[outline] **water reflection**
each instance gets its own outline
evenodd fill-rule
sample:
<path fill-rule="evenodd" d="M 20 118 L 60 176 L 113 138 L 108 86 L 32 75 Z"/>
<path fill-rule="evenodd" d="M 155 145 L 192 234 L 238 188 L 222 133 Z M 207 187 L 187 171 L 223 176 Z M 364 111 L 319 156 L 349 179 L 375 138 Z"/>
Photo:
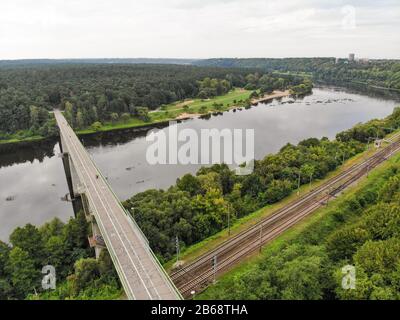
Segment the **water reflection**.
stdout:
<path fill-rule="evenodd" d="M 28 144 L 23 146 L 14 144 L 4 145 L 0 145 L 0 168 L 10 166 L 21 163 L 29 162 L 33 163 L 36 159 L 37 160 L 42 163 L 46 157 L 54 157 L 54 146 L 56 142 L 55 140 L 47 140 Z"/>
<path fill-rule="evenodd" d="M 0 152 L 0 240 L 6 241 L 9 235 L 15 227 L 29 223 L 40 225 L 54 217 L 58 217 L 65 221 L 73 214 L 70 203 L 60 200 L 68 191 L 61 160 L 57 155 L 59 152 L 58 144 L 54 141 L 47 144 L 36 145 L 34 148 L 22 148 L 19 150 Z"/>

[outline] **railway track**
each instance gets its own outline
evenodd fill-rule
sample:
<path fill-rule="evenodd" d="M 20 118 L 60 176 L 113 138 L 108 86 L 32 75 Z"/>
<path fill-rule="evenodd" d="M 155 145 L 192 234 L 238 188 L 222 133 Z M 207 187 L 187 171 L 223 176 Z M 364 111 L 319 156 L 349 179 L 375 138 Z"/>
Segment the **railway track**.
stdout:
<path fill-rule="evenodd" d="M 212 250 L 171 274 L 171 278 L 182 294 L 186 298 L 191 297 L 192 290 L 197 293 L 207 287 L 210 283 L 214 281 L 214 277 L 220 275 L 225 272 L 242 259 L 260 249 L 266 243 L 277 237 L 280 234 L 317 209 L 327 204 L 330 199 L 336 196 L 349 186 L 354 183 L 388 158 L 400 150 L 400 132 L 389 139 L 390 144 L 363 161 L 350 167 L 310 192 L 271 214 L 254 225 L 230 238 Z M 217 264 L 213 266 L 213 261 L 216 256 Z"/>

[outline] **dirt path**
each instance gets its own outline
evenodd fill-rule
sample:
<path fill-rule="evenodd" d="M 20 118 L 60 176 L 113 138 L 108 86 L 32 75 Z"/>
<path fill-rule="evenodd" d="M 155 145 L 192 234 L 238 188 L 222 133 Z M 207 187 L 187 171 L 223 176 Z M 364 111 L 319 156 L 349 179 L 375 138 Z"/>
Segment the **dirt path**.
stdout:
<path fill-rule="evenodd" d="M 196 118 L 202 115 L 198 113 L 183 113 L 181 114 L 174 119 L 177 120 L 181 120 L 193 118 Z"/>
<path fill-rule="evenodd" d="M 290 95 L 289 89 L 285 91 L 275 91 L 271 94 L 267 95 L 265 95 L 262 97 L 254 99 L 252 99 L 251 103 L 256 103 L 271 100 L 277 98 L 285 97 Z"/>

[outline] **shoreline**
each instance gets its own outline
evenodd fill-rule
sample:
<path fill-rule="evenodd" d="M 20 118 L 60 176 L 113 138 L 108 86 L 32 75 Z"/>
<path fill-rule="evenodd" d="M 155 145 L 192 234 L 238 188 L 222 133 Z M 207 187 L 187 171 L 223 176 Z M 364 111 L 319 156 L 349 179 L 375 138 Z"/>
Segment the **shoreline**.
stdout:
<path fill-rule="evenodd" d="M 269 101 L 274 99 L 279 98 L 290 96 L 290 91 L 288 90 L 284 91 L 274 91 L 273 93 L 266 96 L 264 95 L 263 97 L 259 98 L 255 98 L 251 100 L 251 103 L 254 104 L 263 103 L 261 102 Z"/>
<path fill-rule="evenodd" d="M 52 139 L 52 137 L 35 136 L 35 137 L 32 138 L 32 137 L 20 139 L 1 140 L 0 141 L 0 148 L 3 146 L 8 146 L 13 145 L 24 144 L 28 145 L 34 143 L 45 141 L 45 140 Z"/>
<path fill-rule="evenodd" d="M 198 113 L 190 113 L 185 111 L 173 118 L 141 124 L 137 125 L 138 124 L 129 125 L 128 123 L 125 127 L 123 124 L 119 124 L 119 126 L 112 127 L 95 131 L 90 129 L 86 129 L 82 130 L 76 132 L 78 136 L 82 136 L 105 132 L 130 129 L 145 129 L 154 127 L 168 123 L 175 120 L 180 121 L 199 118 L 203 116 L 217 112 L 224 112 L 241 107 L 234 105 L 222 110 L 211 110 L 204 114 Z M 284 91 L 275 91 L 272 94 L 266 95 L 260 98 L 254 98 L 250 100 L 251 105 L 256 105 L 263 102 L 268 101 L 279 98 L 290 96 L 289 90 Z"/>
<path fill-rule="evenodd" d="M 152 128 L 169 123 L 171 121 L 180 121 L 199 118 L 205 115 L 212 114 L 218 110 L 209 110 L 208 112 L 203 114 L 197 113 L 191 113 L 184 111 L 180 114 L 173 118 L 165 119 L 158 121 L 156 120 L 148 123 L 138 124 L 120 124 L 102 129 L 96 131 L 89 128 L 75 131 L 78 136 L 84 136 L 91 135 L 99 133 L 116 131 L 121 130 L 134 129 L 143 130 Z M 13 139 L 0 141 L 0 148 L 4 146 L 19 145 L 17 144 L 27 145 L 38 142 L 48 140 L 55 137 L 36 137 L 34 138 L 28 138 L 19 140 Z M 289 90 L 284 91 L 275 91 L 271 94 L 256 98 L 251 99 L 250 103 L 253 105 L 278 98 L 290 96 Z M 238 108 L 240 107 L 234 105 L 222 110 L 219 110 L 219 112 L 223 112 Z"/>
<path fill-rule="evenodd" d="M 158 126 L 167 124 L 171 121 L 182 121 L 192 119 L 197 119 L 206 115 L 210 115 L 216 112 L 223 112 L 239 108 L 241 107 L 233 105 L 229 107 L 222 110 L 211 110 L 206 113 L 190 113 L 185 111 L 178 115 L 174 118 L 164 119 L 159 121 L 155 121 L 144 124 L 135 125 L 121 125 L 96 131 L 89 129 L 81 130 L 76 132 L 77 135 L 80 136 L 92 135 L 98 133 L 116 131 L 121 130 L 134 129 L 143 130 L 151 128 L 154 128 Z M 254 98 L 250 100 L 250 105 L 256 105 L 265 101 L 269 101 L 275 99 L 290 96 L 289 90 L 284 91 L 275 91 L 272 94 L 266 95 L 260 98 Z"/>

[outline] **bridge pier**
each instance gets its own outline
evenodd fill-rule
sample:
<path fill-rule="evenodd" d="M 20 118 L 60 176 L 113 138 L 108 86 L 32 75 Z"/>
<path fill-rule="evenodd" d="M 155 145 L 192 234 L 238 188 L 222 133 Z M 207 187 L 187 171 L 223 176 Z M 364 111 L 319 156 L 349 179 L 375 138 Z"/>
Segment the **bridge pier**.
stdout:
<path fill-rule="evenodd" d="M 63 152 L 62 155 L 62 159 L 68 187 L 72 204 L 75 216 L 83 209 L 82 201 L 81 199 L 81 195 L 77 193 L 75 193 L 73 183 L 70 159 L 68 152 Z"/>
<path fill-rule="evenodd" d="M 96 221 L 90 209 L 89 202 L 87 197 L 83 190 L 79 190 L 79 183 L 74 189 L 73 176 L 73 165 L 70 160 L 69 152 L 62 152 L 62 159 L 66 178 L 71 200 L 75 216 L 77 216 L 78 212 L 83 211 L 85 215 L 87 221 L 91 223 L 92 236 L 88 237 L 90 247 L 94 248 L 96 257 L 98 259 L 102 250 L 105 248 L 105 244 Z M 62 144 L 60 140 L 60 148 L 62 151 Z"/>
<path fill-rule="evenodd" d="M 104 240 L 102 236 L 99 228 L 96 221 L 93 216 L 92 222 L 91 220 L 92 237 L 89 237 L 89 243 L 92 248 L 94 248 L 96 257 L 97 260 L 99 258 L 102 251 L 106 246 Z"/>
<path fill-rule="evenodd" d="M 92 236 L 88 238 L 90 246 L 95 250 L 96 259 L 98 259 L 102 250 L 106 247 L 102 236 L 100 230 L 98 226 L 95 218 L 90 208 L 88 199 L 85 193 L 83 193 L 79 196 L 81 196 L 81 201 L 83 209 L 86 219 L 91 225 Z"/>

